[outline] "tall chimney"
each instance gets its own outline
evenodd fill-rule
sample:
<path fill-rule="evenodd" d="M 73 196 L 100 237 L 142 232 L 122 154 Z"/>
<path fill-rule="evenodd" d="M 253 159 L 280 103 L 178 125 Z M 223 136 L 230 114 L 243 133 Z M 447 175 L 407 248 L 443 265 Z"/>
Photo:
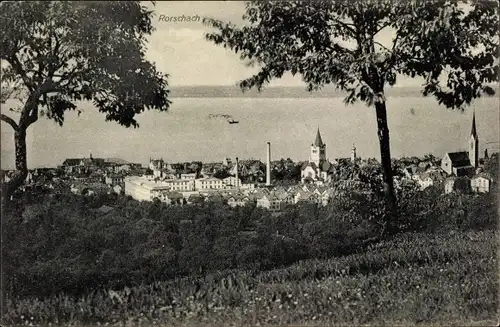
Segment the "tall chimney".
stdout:
<path fill-rule="evenodd" d="M 267 142 L 267 159 L 266 163 L 267 167 L 266 172 L 266 185 L 269 186 L 271 185 L 271 147 L 270 142 Z"/>
<path fill-rule="evenodd" d="M 238 174 L 239 166 L 239 161 L 237 156 L 236 159 L 236 175 L 235 173 L 236 179 L 236 186 L 238 189 L 240 185 L 239 184 L 239 172 Z"/>

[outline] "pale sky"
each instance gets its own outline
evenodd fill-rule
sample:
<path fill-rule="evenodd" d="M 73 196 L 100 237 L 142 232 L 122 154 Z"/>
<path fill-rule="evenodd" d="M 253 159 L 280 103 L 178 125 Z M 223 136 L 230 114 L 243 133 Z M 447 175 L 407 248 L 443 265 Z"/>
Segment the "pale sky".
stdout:
<path fill-rule="evenodd" d="M 243 23 L 242 16 L 245 10 L 245 2 L 239 1 L 157 1 L 155 8 L 148 2 L 143 3 L 155 10 L 156 15 L 153 21 L 153 25 L 156 29 L 149 38 L 148 59 L 156 63 L 159 70 L 170 75 L 169 82 L 170 86 L 193 85 L 234 85 L 240 81 L 253 75 L 259 70 L 246 67 L 237 54 L 205 40 L 204 33 L 209 32 L 209 28 L 202 23 L 202 17 L 209 17 L 232 23 L 239 24 Z M 294 77 L 289 74 L 280 79 L 271 82 L 271 86 L 306 86 L 299 77 Z M 160 15 L 172 16 L 200 16 L 200 22 L 168 22 L 159 20 Z M 403 77 L 399 77 L 397 86 L 419 85 L 420 81 Z M 390 32 L 381 35 L 381 43 L 391 42 L 392 38 Z"/>

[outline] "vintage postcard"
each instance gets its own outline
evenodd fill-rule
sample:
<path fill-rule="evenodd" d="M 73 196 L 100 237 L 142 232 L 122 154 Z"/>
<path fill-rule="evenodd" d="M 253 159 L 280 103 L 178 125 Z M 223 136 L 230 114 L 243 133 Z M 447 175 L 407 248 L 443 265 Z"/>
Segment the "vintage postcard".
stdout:
<path fill-rule="evenodd" d="M 414 0 L 323 1 L 5 1 L 0 4 L 1 114 L 1 326 L 408 326 L 499 326 L 498 181 L 500 140 L 499 61 L 499 5 L 497 1 Z"/>

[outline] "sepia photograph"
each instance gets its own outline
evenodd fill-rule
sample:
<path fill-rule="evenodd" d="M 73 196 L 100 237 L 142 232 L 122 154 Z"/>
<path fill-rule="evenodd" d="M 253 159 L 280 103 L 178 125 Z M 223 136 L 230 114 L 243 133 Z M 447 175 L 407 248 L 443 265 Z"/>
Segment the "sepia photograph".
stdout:
<path fill-rule="evenodd" d="M 1 1 L 0 6 L 0 175 L 1 179 L 0 326 L 232 327 L 258 326 L 500 326 L 499 206 L 500 95 L 500 4 L 493 0 L 326 0 L 180 1 Z"/>

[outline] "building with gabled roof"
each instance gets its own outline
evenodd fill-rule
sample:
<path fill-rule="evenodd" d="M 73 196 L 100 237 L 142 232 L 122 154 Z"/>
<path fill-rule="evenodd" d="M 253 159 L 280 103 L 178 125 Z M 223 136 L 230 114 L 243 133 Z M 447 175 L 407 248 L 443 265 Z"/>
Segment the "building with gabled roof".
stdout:
<path fill-rule="evenodd" d="M 156 159 L 150 158 L 149 164 L 148 168 L 154 171 L 156 170 L 160 170 L 164 168 L 165 168 L 165 163 L 163 159 Z"/>
<path fill-rule="evenodd" d="M 256 205 L 258 207 L 266 208 L 267 209 L 271 211 L 281 211 L 283 208 L 283 201 L 273 194 L 269 194 L 263 196 L 259 198 L 257 198 Z"/>
<path fill-rule="evenodd" d="M 478 167 L 479 161 L 479 155 L 478 157 L 479 149 L 479 143 L 476 125 L 475 114 L 475 110 L 473 114 L 471 132 L 469 142 L 469 147 L 468 152 L 464 151 L 454 152 L 450 152 L 445 154 L 441 162 L 441 167 L 448 175 L 461 176 L 469 176 L 473 175 Z"/>
<path fill-rule="evenodd" d="M 244 206 L 245 205 L 251 201 L 249 196 L 246 196 L 242 194 L 233 194 L 235 195 L 230 195 L 227 199 L 227 203 L 232 207 L 240 206 Z"/>
<path fill-rule="evenodd" d="M 272 196 L 276 198 L 282 202 L 282 206 L 284 207 L 286 205 L 294 204 L 294 198 L 292 193 L 287 192 L 284 190 L 275 190 L 270 193 L 270 196 Z"/>
<path fill-rule="evenodd" d="M 301 201 L 307 201 L 312 193 L 312 192 L 301 190 L 300 190 L 296 192 L 294 196 L 294 203 L 296 204 Z"/>
<path fill-rule="evenodd" d="M 319 193 L 321 195 L 329 192 L 327 191 L 331 189 L 331 188 L 327 186 L 319 186 L 316 189 Z"/>
<path fill-rule="evenodd" d="M 322 197 L 319 195 L 312 192 L 297 192 L 294 199 L 295 203 L 297 204 L 302 202 L 309 203 L 321 204 L 322 202 Z"/>

